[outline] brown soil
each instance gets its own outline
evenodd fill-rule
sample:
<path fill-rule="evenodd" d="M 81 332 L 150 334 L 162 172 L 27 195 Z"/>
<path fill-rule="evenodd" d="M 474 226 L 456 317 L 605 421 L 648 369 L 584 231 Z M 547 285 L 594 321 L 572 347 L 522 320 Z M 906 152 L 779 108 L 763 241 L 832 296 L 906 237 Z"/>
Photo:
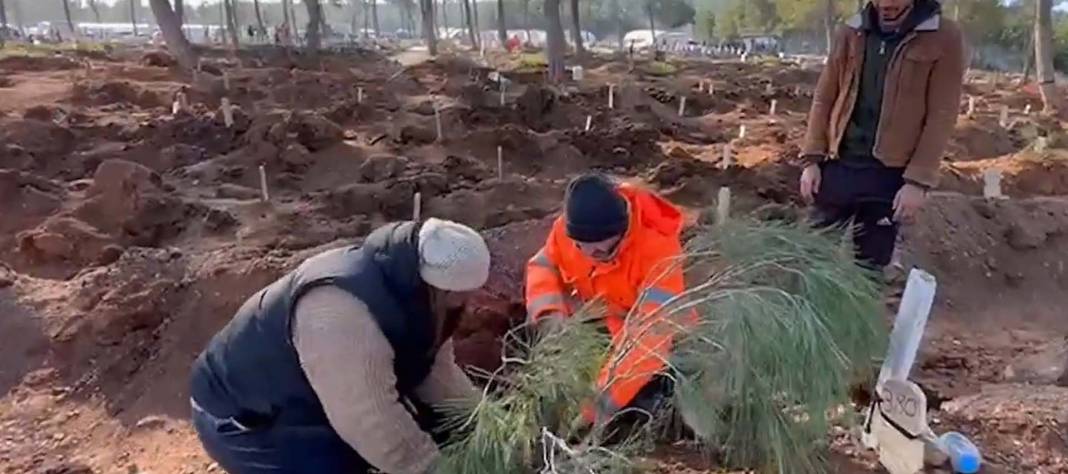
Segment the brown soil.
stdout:
<path fill-rule="evenodd" d="M 584 83 L 547 87 L 537 74 L 510 74 L 504 107 L 488 69 L 460 56 L 402 66 L 370 51 L 313 57 L 273 49 L 257 49 L 233 57 L 207 50 L 202 72 L 191 77 L 175 71 L 170 57 L 158 52 L 116 51 L 104 57 L 7 58 L 0 60 L 0 311 L 0 473 L 151 471 L 157 473 L 200 473 L 211 467 L 189 426 L 186 382 L 189 363 L 247 296 L 321 249 L 355 243 L 383 221 L 410 218 L 417 192 L 425 214 L 461 221 L 484 231 L 494 256 L 494 273 L 488 286 L 471 300 L 458 334 L 457 353 L 462 363 L 492 370 L 500 361 L 499 336 L 522 319 L 523 262 L 538 249 L 560 204 L 566 178 L 591 167 L 648 185 L 688 208 L 692 221 L 703 219 L 721 186 L 733 187 L 737 209 L 769 216 L 798 214 L 796 155 L 818 71 L 791 66 L 687 62 L 674 77 L 654 77 L 611 60 L 592 60 Z M 949 426 L 975 436 L 996 472 L 1068 472 L 1064 457 L 1064 389 L 1050 383 L 1030 392 L 1007 384 L 1005 369 L 1068 333 L 1064 316 L 1068 219 L 1068 171 L 1062 122 L 1022 114 L 1023 104 L 1035 102 L 1034 92 L 971 84 L 968 91 L 980 97 L 977 115 L 961 119 L 944 166 L 945 184 L 907 234 L 904 261 L 932 271 L 940 281 L 939 301 L 915 376 L 930 394 L 938 431 Z M 872 472 L 873 460 L 844 433 L 835 433 L 835 463 L 842 472 Z M 710 472 L 715 468 L 686 447 L 661 451 L 658 472 Z M 990 202 L 979 197 L 982 172 L 991 167 L 1004 169 L 1007 200 Z M 1008 132 L 996 124 L 1001 103 L 1013 107 L 1016 124 Z M 225 96 L 235 105 L 235 125 L 225 126 L 219 104 Z M 260 202 L 259 167 L 265 169 L 271 202 Z M 185 92 L 191 108 L 171 115 L 178 92 Z M 725 171 L 718 165 L 729 142 L 735 163 Z M 614 108 L 607 108 L 608 82 L 617 84 Z M 697 89 L 702 79 L 713 80 L 715 95 Z M 437 137 L 434 101 L 439 105 L 443 139 Z M 777 117 L 766 116 L 772 99 L 779 101 Z M 1036 138 L 1045 137 L 1049 149 L 1034 151 Z M 679 98 L 687 97 L 687 111 L 679 117 Z M 748 136 L 736 139 L 743 123 Z"/>

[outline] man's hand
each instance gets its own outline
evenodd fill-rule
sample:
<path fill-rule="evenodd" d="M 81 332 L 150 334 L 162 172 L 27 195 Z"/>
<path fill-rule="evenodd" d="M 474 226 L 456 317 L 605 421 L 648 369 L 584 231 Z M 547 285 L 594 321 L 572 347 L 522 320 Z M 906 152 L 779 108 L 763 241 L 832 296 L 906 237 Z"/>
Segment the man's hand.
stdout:
<path fill-rule="evenodd" d="M 800 180 L 800 193 L 805 202 L 810 204 L 814 202 L 816 196 L 819 192 L 821 184 L 821 170 L 818 164 L 809 164 L 803 171 Z"/>
<path fill-rule="evenodd" d="M 569 425 L 568 430 L 568 443 L 573 444 L 582 445 L 586 444 L 589 440 L 593 425 L 586 417 L 580 414 L 573 419 Z"/>
<path fill-rule="evenodd" d="M 924 204 L 926 200 L 927 191 L 921 187 L 907 182 L 898 192 L 893 203 L 894 215 L 894 220 L 899 223 L 909 221 L 913 219 Z"/>
<path fill-rule="evenodd" d="M 551 313 L 541 316 L 536 323 L 536 329 L 539 334 L 545 335 L 549 335 L 564 331 L 565 319 L 563 315 L 558 313 Z"/>

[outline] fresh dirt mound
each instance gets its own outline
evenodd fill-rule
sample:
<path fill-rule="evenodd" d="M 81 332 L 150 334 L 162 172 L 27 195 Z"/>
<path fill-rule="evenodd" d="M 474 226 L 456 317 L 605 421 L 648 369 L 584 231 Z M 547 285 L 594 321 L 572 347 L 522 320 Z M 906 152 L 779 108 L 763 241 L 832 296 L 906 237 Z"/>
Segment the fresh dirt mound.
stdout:
<path fill-rule="evenodd" d="M 1023 137 L 1018 133 L 1007 132 L 997 124 L 997 118 L 982 120 L 967 120 L 958 124 L 953 137 L 948 146 L 947 153 L 950 160 L 956 161 L 988 159 L 1017 152 L 1027 145 Z"/>
<path fill-rule="evenodd" d="M 1063 408 L 1068 405 L 1068 388 L 1056 387 L 1037 387 L 1029 385 L 991 385 L 983 388 L 980 393 L 956 400 L 943 406 L 945 414 L 943 424 L 961 430 L 983 448 L 984 461 L 1009 466 L 1019 466 L 1019 470 L 1006 472 L 1068 472 L 1068 440 L 1065 436 L 1065 428 L 1068 424 L 1068 413 Z"/>
<path fill-rule="evenodd" d="M 1068 286 L 1068 239 L 1068 200 L 1060 198 L 1045 198 L 994 200 L 958 195 L 935 196 L 916 224 L 907 229 L 908 252 L 921 267 L 930 269 L 940 281 L 951 281 L 955 283 L 940 290 L 944 304 L 951 305 L 955 313 L 966 315 L 973 320 L 995 320 L 1007 310 L 1023 318 L 1036 321 L 1064 314 L 1059 308 Z"/>
<path fill-rule="evenodd" d="M 171 103 L 154 91 L 148 90 L 126 81 L 107 81 L 103 82 L 80 82 L 75 84 L 72 90 L 72 99 L 75 103 L 83 105 L 134 105 L 145 108 L 163 107 Z"/>
<path fill-rule="evenodd" d="M 0 69 L 12 71 L 33 71 L 38 72 L 42 71 L 65 70 L 77 69 L 83 67 L 80 62 L 65 56 L 8 56 L 0 59 Z"/>
<path fill-rule="evenodd" d="M 57 268 L 73 271 L 90 264 L 109 264 L 117 259 L 126 245 L 157 246 L 164 240 L 179 235 L 194 212 L 203 212 L 197 206 L 188 206 L 165 190 L 159 176 L 143 166 L 120 160 L 109 160 L 99 165 L 91 184 L 85 192 L 85 199 L 67 210 L 52 215 L 35 227 L 17 234 L 19 258 L 15 260 L 21 270 L 34 275 L 54 275 Z"/>
<path fill-rule="evenodd" d="M 940 189 L 974 195 L 982 194 L 985 172 L 990 168 L 1002 169 L 1002 193 L 1015 197 L 1044 196 L 1059 196 L 1068 195 L 1068 150 L 1050 150 L 1042 153 L 1027 151 L 999 159 L 947 164 L 943 164 L 943 177 Z"/>
<path fill-rule="evenodd" d="M 142 56 L 140 63 L 145 66 L 167 68 L 176 66 L 177 62 L 173 55 L 168 52 L 162 51 L 152 51 L 154 52 L 149 52 Z"/>
<path fill-rule="evenodd" d="M 69 129 L 60 126 L 50 121 L 10 119 L 0 119 L 0 142 L 9 153 L 15 154 L 24 152 L 35 158 L 43 160 L 52 160 L 61 159 L 72 151 L 75 146 L 75 136 Z M 37 168 L 41 163 L 34 163 L 32 167 Z"/>

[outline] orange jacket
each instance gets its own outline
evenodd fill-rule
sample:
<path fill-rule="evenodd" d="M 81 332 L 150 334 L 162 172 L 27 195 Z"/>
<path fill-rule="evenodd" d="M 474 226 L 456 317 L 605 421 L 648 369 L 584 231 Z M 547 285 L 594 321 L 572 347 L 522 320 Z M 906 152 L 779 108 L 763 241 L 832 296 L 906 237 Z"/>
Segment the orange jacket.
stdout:
<path fill-rule="evenodd" d="M 665 369 L 676 327 L 657 311 L 663 304 L 684 291 L 684 280 L 679 259 L 681 255 L 680 235 L 684 217 L 677 207 L 651 192 L 629 185 L 622 185 L 617 188 L 628 203 L 630 224 L 613 261 L 602 263 L 585 256 L 567 235 L 564 217 L 557 218 L 544 247 L 528 262 L 526 280 L 527 313 L 533 322 L 552 313 L 568 317 L 584 303 L 598 300 L 608 308 L 604 321 L 613 339 L 613 354 L 601 370 L 598 382 L 600 390 L 596 413 L 588 407 L 584 411 L 588 421 L 605 420 L 621 408 L 626 407 L 650 380 Z M 640 302 L 640 306 L 628 319 L 628 313 Z"/>

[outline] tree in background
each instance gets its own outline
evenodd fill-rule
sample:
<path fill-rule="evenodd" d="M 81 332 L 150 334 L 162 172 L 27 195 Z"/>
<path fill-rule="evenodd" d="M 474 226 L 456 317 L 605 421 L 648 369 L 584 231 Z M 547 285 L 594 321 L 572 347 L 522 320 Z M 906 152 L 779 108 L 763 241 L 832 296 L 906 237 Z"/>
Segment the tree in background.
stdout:
<path fill-rule="evenodd" d="M 695 33 L 702 38 L 712 38 L 716 36 L 716 12 L 710 2 L 702 2 L 698 4 L 695 21 Z"/>
<path fill-rule="evenodd" d="M 130 15 L 129 13 L 131 23 L 132 25 L 132 29 L 134 36 L 138 35 L 137 19 L 136 10 L 136 3 L 132 0 L 127 3 L 129 3 Z"/>
<path fill-rule="evenodd" d="M 176 15 L 179 25 L 184 24 L 184 20 L 185 16 L 184 0 L 174 0 L 174 8 L 173 10 Z M 90 1 L 96 1 L 92 0 Z"/>
<path fill-rule="evenodd" d="M 476 49 L 480 49 L 480 37 L 477 31 L 477 25 L 473 17 L 473 11 L 470 0 L 462 0 L 462 8 L 466 21 L 466 25 L 472 47 Z"/>
<path fill-rule="evenodd" d="M 1053 0 L 1037 0 L 1035 14 L 1035 50 L 1036 74 L 1045 109 L 1046 112 L 1055 114 L 1060 112 L 1062 98 L 1058 95 L 1056 84 L 1053 60 L 1054 56 L 1053 41 L 1052 10 Z"/>
<path fill-rule="evenodd" d="M 95 21 L 98 23 L 102 22 L 100 13 L 99 8 L 95 0 L 88 0 L 88 5 L 92 12 L 93 12 Z"/>
<path fill-rule="evenodd" d="M 497 24 L 498 34 L 501 46 L 504 47 L 508 39 L 505 17 L 505 11 L 504 0 L 497 0 Z"/>
<path fill-rule="evenodd" d="M 72 35 L 77 35 L 76 29 L 73 21 L 70 7 L 69 0 L 62 0 L 62 2 L 64 13 L 67 23 Z"/>
<path fill-rule="evenodd" d="M 323 21 L 322 8 L 319 0 L 304 0 L 309 17 L 307 28 L 307 47 L 312 50 L 318 50 L 321 46 L 321 33 L 320 29 Z"/>
<path fill-rule="evenodd" d="M 825 44 L 825 54 L 830 55 L 833 45 L 834 31 L 836 20 L 836 10 L 834 0 L 824 0 L 824 22 Z"/>
<path fill-rule="evenodd" d="M 560 0 L 544 0 L 544 12 L 547 25 L 547 34 L 546 57 L 547 55 L 549 81 L 555 83 L 563 80 L 565 69 L 565 57 L 566 41 L 562 24 L 560 10 Z"/>
<path fill-rule="evenodd" d="M 623 17 L 619 0 L 612 0 L 612 8 L 613 22 L 616 28 L 617 34 L 617 45 L 620 50 L 625 49 L 624 40 L 625 34 L 623 22 Z"/>
<path fill-rule="evenodd" d="M 573 40 L 575 44 L 575 49 L 576 55 L 580 58 L 584 56 L 585 52 L 583 41 L 579 9 L 579 0 L 570 0 L 570 5 L 573 34 Z"/>
<path fill-rule="evenodd" d="M 260 32 L 266 33 L 266 27 L 264 23 L 262 14 L 259 0 L 253 0 L 254 9 L 258 27 Z"/>
<path fill-rule="evenodd" d="M 287 30 L 287 34 L 291 24 L 292 25 L 295 21 L 295 18 L 291 18 L 288 6 L 289 0 L 281 0 L 281 5 L 283 17 L 283 24 Z"/>
<path fill-rule="evenodd" d="M 377 38 L 381 36 L 377 4 L 379 2 L 376 0 L 370 0 L 372 22 L 372 26 L 376 37 Z"/>
<path fill-rule="evenodd" d="M 150 6 L 168 49 L 174 56 L 181 67 L 187 71 L 191 71 L 196 67 L 197 61 L 196 54 L 182 31 L 179 18 L 168 0 L 150 0 Z"/>
<path fill-rule="evenodd" d="M 520 0 L 522 5 L 523 15 L 523 22 L 524 28 L 527 34 L 528 41 L 531 41 L 531 29 L 529 12 L 530 6 L 530 0 Z"/>
<path fill-rule="evenodd" d="M 424 38 L 427 44 L 430 55 L 437 55 L 437 33 L 435 25 L 434 10 L 434 0 L 419 0 L 422 19 L 422 26 Z"/>
<path fill-rule="evenodd" d="M 239 33 L 235 10 L 233 4 L 233 0 L 222 0 L 222 4 L 224 9 L 225 15 L 226 28 L 230 37 L 231 45 L 236 51 L 240 46 Z"/>
<path fill-rule="evenodd" d="M 440 4 L 435 4 L 435 8 L 440 9 L 441 18 L 441 22 L 437 25 L 439 32 L 439 38 L 447 39 L 449 33 L 448 31 L 449 25 L 447 9 L 448 11 L 448 5 L 447 0 L 440 0 Z"/>
<path fill-rule="evenodd" d="M 655 16 L 655 0 L 646 0 L 646 10 L 649 22 L 649 30 L 654 52 L 659 52 L 659 44 L 656 37 Z"/>

